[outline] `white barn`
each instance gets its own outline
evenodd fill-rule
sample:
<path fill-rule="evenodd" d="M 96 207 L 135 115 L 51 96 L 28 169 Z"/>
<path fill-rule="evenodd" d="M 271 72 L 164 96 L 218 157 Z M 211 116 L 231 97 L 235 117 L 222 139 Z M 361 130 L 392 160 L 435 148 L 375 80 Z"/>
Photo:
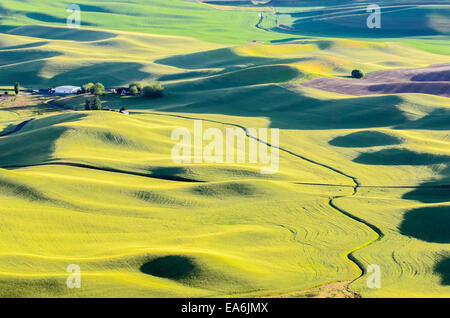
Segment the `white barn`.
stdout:
<path fill-rule="evenodd" d="M 76 86 L 62 86 L 54 88 L 54 92 L 56 94 L 77 94 L 80 90 L 81 92 L 81 88 Z"/>

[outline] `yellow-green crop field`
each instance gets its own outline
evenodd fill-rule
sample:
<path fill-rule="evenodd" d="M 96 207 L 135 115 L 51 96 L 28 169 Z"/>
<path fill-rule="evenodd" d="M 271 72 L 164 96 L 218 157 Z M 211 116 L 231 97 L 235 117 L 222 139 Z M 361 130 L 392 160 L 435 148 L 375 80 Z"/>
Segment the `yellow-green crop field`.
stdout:
<path fill-rule="evenodd" d="M 0 94 L 8 90 L 8 98 L 0 101 L 0 297 L 438 297 L 450 297 L 450 98 L 434 94 L 400 93 L 357 96 L 327 92 L 302 85 L 313 78 L 346 78 L 354 68 L 368 73 L 449 64 L 448 37 L 444 32 L 419 40 L 422 35 L 379 38 L 347 37 L 342 33 L 324 36 L 308 33 L 304 35 L 256 28 L 258 8 L 220 6 L 178 1 L 153 16 L 157 24 L 139 28 L 146 21 L 137 11 L 147 6 L 143 0 L 131 11 L 121 14 L 122 6 L 105 3 L 91 8 L 86 25 L 79 29 L 66 29 L 56 17 L 44 16 L 50 1 L 44 1 L 37 16 L 29 4 L 8 17 L 0 28 Z M 203 129 L 218 128 L 225 136 L 227 129 L 279 128 L 279 171 L 274 174 L 261 174 L 262 163 L 175 163 L 170 155 L 177 142 L 171 137 L 176 128 L 185 128 L 194 136 L 194 122 L 202 119 Z M 130 113 L 129 117 L 116 111 L 90 111 L 83 109 L 89 94 L 59 97 L 25 91 L 16 96 L 12 85 L 18 81 L 25 90 L 100 82 L 109 87 L 127 86 L 134 81 L 149 84 L 159 81 L 165 86 L 165 96 L 155 99 L 109 93 L 101 97 L 103 105 L 115 110 L 125 107 Z M 68 268 L 73 263 L 81 269 L 81 288 L 67 288 Z M 297 25 L 288 8 L 264 7 L 264 14 L 280 13 L 281 22 Z M 367 266 L 377 264 L 381 272 L 381 288 L 371 288 L 367 282 L 371 275 Z M 193 14 L 177 27 L 167 22 L 176 9 L 179 15 Z M 229 30 L 212 27 L 234 17 L 238 22 Z M 7 0 L 0 8 L 11 13 L 17 1 Z M 327 287 L 340 285 L 338 292 L 326 293 Z M 117 26 L 107 19 L 106 13 L 117 17 Z M 441 80 L 444 89 L 449 89 L 448 77 Z M 248 146 L 253 139 L 250 133 L 244 138 Z M 203 22 L 210 30 L 197 29 Z M 131 23 L 128 15 L 140 17 Z"/>

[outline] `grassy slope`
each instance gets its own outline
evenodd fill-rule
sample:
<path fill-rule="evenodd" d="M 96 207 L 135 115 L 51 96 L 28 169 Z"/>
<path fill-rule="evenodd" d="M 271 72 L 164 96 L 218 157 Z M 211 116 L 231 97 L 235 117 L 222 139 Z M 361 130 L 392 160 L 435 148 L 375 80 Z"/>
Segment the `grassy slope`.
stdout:
<path fill-rule="evenodd" d="M 231 48 L 183 37 L 166 37 L 162 36 L 119 32 L 105 32 L 90 30 L 70 30 L 40 26 L 16 28 L 14 34 L 0 34 L 0 54 L 2 60 L 0 85 L 8 85 L 16 81 L 29 88 L 43 88 L 65 84 L 80 85 L 90 81 L 101 81 L 107 86 L 125 85 L 133 81 L 151 82 L 158 79 L 167 82 L 175 82 L 192 79 L 201 79 L 203 87 L 210 87 L 215 84 L 219 89 L 225 80 L 232 86 L 240 86 L 251 84 L 246 78 L 258 77 L 260 83 L 287 81 L 297 76 L 291 72 L 276 72 L 281 78 L 273 78 L 271 69 L 272 65 L 286 64 L 301 71 L 300 81 L 316 76 L 346 76 L 354 68 L 360 68 L 366 72 L 403 67 L 420 67 L 449 61 L 445 56 L 425 52 L 406 45 L 392 42 L 384 43 L 335 39 L 298 41 L 288 44 L 269 45 L 261 44 L 248 44 Z M 62 35 L 69 31 L 77 40 L 70 41 L 54 38 L 55 33 Z M 233 73 L 257 66 L 268 66 L 252 71 Z M 209 75 L 221 75 L 206 81 L 202 78 Z M 89 41 L 81 40 L 90 37 Z"/>
<path fill-rule="evenodd" d="M 274 39 L 282 39 L 282 35 L 272 34 L 254 27 L 259 19 L 257 10 L 218 10 L 212 7 L 196 3 L 177 0 L 136 0 L 122 3 L 98 1 L 89 1 L 83 0 L 78 2 L 82 12 L 82 26 L 87 27 L 95 27 L 114 30 L 132 31 L 159 34 L 189 36 L 216 43 L 244 43 L 248 41 L 266 41 Z M 32 2 L 25 4 L 15 0 L 2 1 L 1 8 L 9 14 L 2 20 L 3 28 L 7 30 L 8 26 L 38 24 L 48 24 L 65 25 L 68 15 L 66 11 L 67 3 L 55 3 L 49 0 L 39 1 L 38 5 Z"/>
<path fill-rule="evenodd" d="M 112 113 L 89 113 L 78 112 L 35 119 L 19 133 L 2 139 L 2 149 L 9 149 L 1 157 L 2 166 L 57 161 L 85 164 L 126 173 L 115 173 L 76 167 L 42 166 L 5 171 L 2 178 L 2 192 L 7 232 L 3 234 L 2 284 L 19 284 L 11 275 L 21 276 L 20 284 L 36 284 L 28 295 L 85 296 L 205 296 L 238 294 L 262 295 L 295 291 L 339 280 L 348 280 L 357 276 L 359 270 L 345 258 L 345 253 L 377 237 L 373 232 L 329 207 L 329 196 L 350 195 L 351 189 L 343 187 L 303 186 L 297 182 L 343 184 L 352 184 L 348 179 L 285 153 L 281 154 L 280 173 L 268 179 L 261 177 L 254 167 L 244 165 L 176 166 L 167 158 L 173 143 L 169 137 L 173 127 L 192 127 L 192 120 L 144 114 L 127 117 Z M 364 264 L 376 262 L 383 265 L 383 281 L 389 289 L 367 290 L 364 278 L 356 282 L 354 289 L 364 296 L 402 295 L 407 296 L 430 295 L 447 295 L 448 291 L 435 268 L 448 250 L 448 244 L 418 241 L 395 229 L 407 211 L 436 204 L 419 202 L 418 196 L 401 200 L 399 196 L 412 190 L 371 190 L 361 189 L 356 198 L 336 200 L 339 207 L 380 227 L 386 237 L 356 253 Z M 300 121 L 295 129 L 283 129 L 281 138 L 283 147 L 356 176 L 362 185 L 415 185 L 433 178 L 440 184 L 440 168 L 448 159 L 438 160 L 428 157 L 419 165 L 380 163 L 370 165 L 354 161 L 362 154 L 397 148 L 443 156 L 446 131 L 420 131 L 408 129 L 392 129 L 393 123 L 368 124 L 363 129 L 397 137 L 401 146 L 383 145 L 371 146 L 372 138 L 362 148 L 329 146 L 328 141 L 362 130 L 351 126 L 353 118 L 339 129 L 304 130 Z M 139 270 L 142 265 L 169 256 L 186 257 L 195 265 L 192 274 L 180 279 L 167 279 L 146 275 Z M 61 271 L 68 262 L 80 264 L 86 271 L 86 287 L 78 294 L 64 288 L 64 275 Z M 406 114 L 419 107 L 430 114 L 436 109 L 449 108 L 445 98 L 432 98 L 433 106 L 421 104 L 422 98 L 405 95 L 398 107 Z M 186 115 L 255 127 L 268 125 L 266 120 L 199 113 Z M 200 184 L 170 181 L 174 176 L 209 182 Z M 19 140 L 46 140 L 49 144 L 31 143 L 31 148 Z M 415 117 L 399 124 L 415 127 Z M 414 268 L 414 278 L 404 274 L 408 268 Z M 418 263 L 416 255 L 424 253 L 428 256 Z M 17 294 L 17 289 L 5 289 L 9 296 Z M 32 150 L 45 156 L 29 156 Z M 444 189 L 441 198 L 445 201 L 448 193 Z M 390 250 L 396 251 L 394 264 Z M 375 96 L 367 101 L 381 102 Z M 32 271 L 19 264 L 32 265 Z M 384 97 L 385 104 L 394 100 Z M 30 218 L 30 211 L 35 211 L 35 217 Z M 180 217 L 190 221 L 179 223 Z M 369 214 L 374 207 L 377 214 Z M 135 174 L 148 174 L 149 178 Z"/>
<path fill-rule="evenodd" d="M 21 132 L 2 140 L 2 149 L 10 149 L 1 158 L 2 166 L 13 164 L 34 164 L 50 160 L 86 164 L 149 174 L 151 178 L 74 167 L 50 166 L 24 168 L 3 173 L 1 183 L 7 232 L 2 235 L 1 271 L 5 277 L 1 282 L 6 285 L 13 275 L 30 276 L 43 279 L 29 295 L 46 295 L 39 288 L 54 276 L 63 276 L 61 270 L 67 262 L 79 264 L 88 276 L 85 283 L 88 288 L 75 295 L 128 296 L 204 296 L 298 290 L 340 279 L 356 277 L 358 270 L 342 256 L 355 244 L 355 237 L 350 238 L 348 233 L 353 233 L 362 244 L 370 235 L 349 220 L 327 207 L 327 193 L 314 193 L 286 181 L 298 178 L 337 178 L 329 172 L 309 166 L 296 169 L 298 177 L 292 174 L 293 164 L 283 164 L 289 169 L 272 178 L 262 178 L 254 167 L 217 165 L 184 167 L 174 166 L 167 157 L 174 142 L 169 139 L 172 127 L 192 126 L 191 120 L 145 115 L 126 117 L 112 113 L 77 114 L 59 115 L 37 119 Z M 140 266 L 155 258 L 169 256 L 189 257 L 195 264 L 195 274 L 179 282 L 146 275 L 139 271 Z M 32 142 L 32 138 L 49 140 L 47 157 L 29 156 L 33 150 L 28 146 L 10 148 L 22 139 L 43 151 L 43 144 Z M 65 281 L 55 278 L 55 287 L 47 289 L 48 295 L 67 296 L 69 292 L 61 287 Z M 169 181 L 174 175 L 211 182 L 201 184 Z M 4 296 L 13 295 L 18 290 L 2 288 Z M 329 246 L 335 246 L 325 260 L 321 256 Z M 131 281 L 137 283 L 137 289 L 127 289 Z M 282 155 L 282 162 L 294 160 Z M 117 271 L 113 282 L 108 277 Z M 180 218 L 190 221 L 179 223 Z M 329 188 L 331 194 L 337 190 Z"/>

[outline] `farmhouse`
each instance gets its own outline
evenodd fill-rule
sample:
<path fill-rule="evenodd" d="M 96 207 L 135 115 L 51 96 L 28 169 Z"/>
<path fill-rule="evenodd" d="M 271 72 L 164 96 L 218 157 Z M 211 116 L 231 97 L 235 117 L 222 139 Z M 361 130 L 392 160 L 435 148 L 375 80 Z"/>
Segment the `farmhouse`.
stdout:
<path fill-rule="evenodd" d="M 61 86 L 55 88 L 54 91 L 55 94 L 76 94 L 81 91 L 81 88 L 76 86 Z"/>
<path fill-rule="evenodd" d="M 129 95 L 130 95 L 130 89 L 127 87 L 120 87 L 116 89 L 116 93 L 122 96 Z"/>

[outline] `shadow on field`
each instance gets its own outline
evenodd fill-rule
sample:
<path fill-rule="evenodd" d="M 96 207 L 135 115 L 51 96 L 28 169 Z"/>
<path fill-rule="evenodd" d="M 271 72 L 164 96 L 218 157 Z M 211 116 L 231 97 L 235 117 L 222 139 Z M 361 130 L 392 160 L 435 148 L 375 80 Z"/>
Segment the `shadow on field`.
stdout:
<path fill-rule="evenodd" d="M 449 24 L 443 19 L 442 25 L 434 26 L 430 17 L 434 15 L 445 16 L 448 10 L 444 8 L 439 8 L 405 5 L 401 6 L 397 5 L 390 8 L 383 8 L 382 23 L 382 28 L 374 28 L 367 32 L 367 19 L 369 15 L 367 12 L 367 4 L 358 3 L 350 7 L 338 6 L 330 8 L 313 10 L 305 12 L 283 13 L 280 15 L 287 15 L 289 20 L 295 21 L 289 26 L 275 29 L 275 31 L 288 34 L 297 34 L 313 36 L 338 37 L 344 36 L 348 38 L 355 37 L 401 37 L 446 34 L 448 31 Z"/>
<path fill-rule="evenodd" d="M 4 194 L 17 198 L 19 198 L 33 202 L 35 201 L 48 202 L 55 202 L 51 198 L 47 197 L 44 193 L 34 188 L 13 179 L 12 180 L 5 177 L 0 176 L 0 192 L 3 196 Z"/>
<path fill-rule="evenodd" d="M 46 62 L 42 60 L 36 60 L 38 61 L 25 62 L 19 65 L 21 66 L 17 68 L 17 65 L 11 65 L 2 67 L 2 74 L 5 74 L 5 76 L 0 76 L 0 85 L 7 86 L 11 85 L 11 83 L 18 82 L 24 86 L 34 85 L 38 87 L 46 86 L 47 78 L 41 77 L 40 73 L 41 74 Z"/>
<path fill-rule="evenodd" d="M 338 147 L 348 147 L 348 148 L 384 146 L 401 144 L 402 142 L 399 138 L 386 134 L 376 131 L 362 131 L 353 133 L 343 136 L 339 136 L 328 142 L 330 145 Z"/>
<path fill-rule="evenodd" d="M 29 18 L 40 22 L 53 23 L 58 23 L 65 24 L 67 23 L 67 19 L 65 18 L 61 18 L 54 16 L 42 13 L 34 12 L 29 12 L 24 15 Z M 83 23 L 83 24 L 87 25 L 91 25 L 89 24 Z"/>
<path fill-rule="evenodd" d="M 25 125 L 18 131 L 0 139 L 0 149 L 3 149 L 0 153 L 0 166 L 5 167 L 9 167 L 38 164 L 51 160 L 55 149 L 55 142 L 70 128 L 57 124 L 62 124 L 67 122 L 74 121 L 86 116 L 85 114 L 60 114 L 62 115 L 51 116 L 47 118 L 37 119 Z"/>
<path fill-rule="evenodd" d="M 444 285 L 450 285 L 450 257 L 444 257 L 443 259 L 436 264 L 434 269 L 441 277 L 441 284 Z"/>
<path fill-rule="evenodd" d="M 61 27 L 53 27 L 38 25 L 16 26 L 0 25 L 0 33 L 45 39 L 71 41 L 86 42 L 103 40 L 116 37 L 116 34 L 102 31 L 97 31 L 80 29 Z M 42 14 L 39 18 L 44 18 Z"/>
<path fill-rule="evenodd" d="M 27 50 L 22 50 L 16 51 L 0 51 L 0 66 L 25 62 L 30 62 L 32 61 L 46 59 L 63 55 L 62 53 L 54 51 L 49 51 Z"/>
<path fill-rule="evenodd" d="M 35 48 L 43 46 L 49 44 L 49 42 L 43 41 L 39 42 L 35 42 L 18 45 L 12 46 L 1 46 L 0 44 L 0 51 L 7 50 L 14 50 L 31 48 Z"/>
<path fill-rule="evenodd" d="M 400 232 L 401 234 L 416 238 L 424 241 L 436 243 L 443 243 L 445 244 L 450 243 L 450 206 L 433 206 L 431 207 L 425 207 L 411 210 L 405 213 L 404 218 L 400 226 Z"/>
<path fill-rule="evenodd" d="M 166 256 L 154 259 L 144 264 L 140 267 L 140 271 L 145 274 L 177 281 L 181 281 L 196 275 L 199 271 L 199 270 L 192 259 L 188 257 L 175 255 L 173 256 Z"/>
<path fill-rule="evenodd" d="M 448 130 L 450 121 L 450 109 L 441 108 L 432 111 L 424 117 L 417 120 L 407 122 L 396 126 L 395 129 L 416 129 L 439 130 Z"/>
<path fill-rule="evenodd" d="M 442 163 L 446 163 L 450 162 L 450 156 L 443 155 L 439 155 L 428 153 L 420 153 L 403 148 L 392 148 L 371 152 L 361 153 L 356 159 L 352 160 L 357 163 L 373 165 L 429 165 Z"/>
<path fill-rule="evenodd" d="M 150 74 L 145 72 L 141 71 L 143 65 L 139 63 L 127 62 L 108 62 L 98 63 L 69 70 L 61 73 L 51 78 L 45 78 L 40 76 L 47 65 L 45 60 L 34 61 L 22 63 L 19 68 L 15 65 L 8 66 L 3 67 L 3 73 L 8 75 L 0 77 L 0 85 L 8 85 L 16 81 L 24 85 L 42 88 L 52 87 L 69 84 L 79 86 L 92 81 L 92 74 L 95 74 L 96 81 L 102 82 L 106 86 L 118 86 L 128 82 L 138 81 L 149 78 Z M 59 55 L 59 53 L 48 52 L 34 53 L 36 60 Z M 0 57 L 5 53 L 5 56 L 9 56 L 9 52 L 3 52 L 0 51 Z M 21 55 L 10 57 L 17 60 Z M 127 74 L 126 78 L 123 74 Z M 27 55 L 27 58 L 31 57 Z"/>
<path fill-rule="evenodd" d="M 403 199 L 419 201 L 425 203 L 441 203 L 450 201 L 450 165 L 449 165 L 440 172 L 441 178 L 435 181 L 422 183 L 419 188 L 413 190 L 403 195 Z M 440 188 L 428 188 L 437 185 L 447 185 Z"/>
<path fill-rule="evenodd" d="M 170 108 L 170 112 L 185 112 L 203 114 L 220 114 L 233 116 L 260 117 L 269 118 L 271 127 L 283 129 L 313 130 L 332 129 L 349 129 L 383 127 L 396 125 L 408 122 L 408 118 L 398 106 L 405 101 L 402 97 L 394 95 L 362 97 L 343 99 L 332 99 L 322 100 L 309 97 L 295 91 L 278 85 L 270 84 L 218 89 L 217 86 L 210 90 L 201 90 L 196 92 L 194 86 L 192 91 L 186 92 L 179 92 L 169 86 L 167 88 L 171 95 L 153 103 L 152 107 L 175 105 Z"/>
<path fill-rule="evenodd" d="M 272 58 L 253 56 L 244 56 L 236 54 L 232 49 L 227 48 L 218 49 L 183 55 L 178 55 L 156 60 L 155 63 L 186 69 L 197 69 L 218 68 L 225 69 L 230 71 L 245 68 L 245 67 L 258 66 L 273 64 L 289 64 L 308 59 L 306 58 L 296 58 L 286 59 Z"/>
<path fill-rule="evenodd" d="M 141 71 L 143 65 L 139 63 L 127 62 L 105 62 L 101 63 L 97 63 L 92 65 L 76 68 L 59 74 L 48 80 L 48 85 L 62 85 L 63 83 L 67 83 L 67 78 L 71 79 L 71 85 L 82 85 L 92 81 L 92 74 L 95 74 L 96 81 L 103 83 L 107 87 L 122 85 L 127 81 L 133 82 L 134 81 L 139 81 L 148 78 L 151 74 Z M 124 78 L 124 74 L 128 74 L 126 78 Z"/>
<path fill-rule="evenodd" d="M 303 73 L 294 67 L 286 65 L 269 65 L 265 66 L 257 66 L 234 71 L 191 81 L 183 82 L 170 85 L 170 88 L 175 90 L 178 92 L 188 92 L 210 90 L 257 85 L 273 83 L 283 83 L 303 76 Z"/>
<path fill-rule="evenodd" d="M 189 177 L 189 170 L 185 168 L 181 167 L 155 167 L 150 170 L 152 178 L 153 177 L 172 181 L 191 182 L 201 182 L 203 181 L 196 180 Z"/>

